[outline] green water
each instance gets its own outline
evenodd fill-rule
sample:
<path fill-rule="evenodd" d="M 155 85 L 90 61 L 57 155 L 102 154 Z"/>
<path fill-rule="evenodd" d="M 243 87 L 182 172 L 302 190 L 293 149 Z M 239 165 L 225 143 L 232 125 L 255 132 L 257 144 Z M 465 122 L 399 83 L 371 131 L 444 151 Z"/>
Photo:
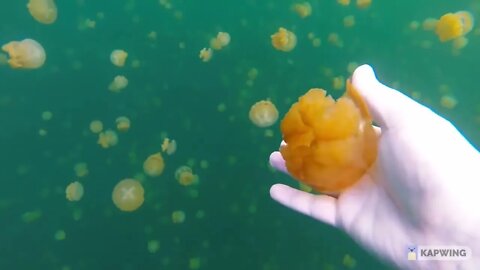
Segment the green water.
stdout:
<path fill-rule="evenodd" d="M 460 10 L 469 10 L 477 17 L 479 9 L 478 1 L 388 1 L 374 0 L 370 9 L 359 10 L 353 5 L 344 8 L 333 1 L 312 1 L 313 15 L 303 20 L 289 8 L 293 1 L 193 1 L 171 0 L 172 8 L 167 10 L 155 0 L 95 0 L 57 1 L 59 16 L 54 25 L 43 25 L 33 20 L 26 8 L 26 1 L 3 1 L 0 10 L 0 43 L 30 38 L 40 41 L 47 53 L 47 63 L 39 70 L 23 71 L 0 66 L 0 227 L 0 269 L 49 269 L 74 270 L 89 269 L 352 269 L 352 265 L 343 263 L 346 253 L 355 259 L 354 269 L 391 269 L 361 248 L 342 232 L 286 209 L 270 199 L 268 189 L 273 183 L 280 182 L 295 186 L 296 182 L 270 169 L 267 162 L 270 152 L 276 150 L 281 139 L 278 123 L 272 127 L 274 137 L 265 137 L 265 130 L 256 127 L 247 119 L 250 106 L 258 100 L 269 98 L 275 103 L 282 116 L 297 97 L 312 87 L 332 88 L 332 76 L 350 76 L 346 68 L 349 62 L 372 64 L 376 69 L 380 80 L 410 94 L 414 91 L 420 93 L 420 101 L 455 123 L 476 146 L 479 142 L 480 95 L 477 85 L 480 38 L 474 30 L 469 35 L 469 44 L 455 56 L 450 43 L 441 44 L 432 32 L 409 30 L 409 22 Z M 120 179 L 138 177 L 145 189 L 145 202 L 137 211 L 130 213 L 120 212 L 111 201 L 112 189 Z M 106 128 L 115 129 L 115 118 L 123 114 L 131 119 L 131 130 L 119 134 L 119 145 L 104 150 L 97 143 L 97 136 L 89 132 L 89 122 L 100 119 Z M 142 165 L 147 156 L 159 151 L 165 133 L 178 142 L 178 150 L 173 156 L 165 156 L 165 172 L 158 178 L 142 176 Z M 202 63 L 197 54 L 219 30 L 229 32 L 232 38 L 230 45 L 215 54 L 209 63 Z M 295 32 L 299 43 L 291 53 L 278 52 L 271 46 L 270 36 L 281 26 Z M 189 163 L 200 179 L 197 186 L 183 187 L 174 178 L 175 169 Z M 77 179 L 86 187 L 84 196 L 78 203 L 65 200 L 65 187 Z M 125 68 L 114 67 L 108 58 L 113 49 L 125 49 L 129 54 Z M 115 75 L 125 75 L 130 82 L 122 93 L 111 93 L 107 88 Z M 452 109 L 441 108 L 439 101 L 446 86 L 459 103 Z M 84 178 L 77 177 L 73 168 L 79 162 L 86 162 L 90 173 Z M 338 33 L 345 45 L 339 48 L 327 42 L 328 33 Z M 174 224 L 171 219 L 172 211 L 183 210 L 187 217 L 182 224 Z M 346 15 L 355 15 L 355 27 L 346 29 L 341 22 Z M 97 22 L 95 28 L 79 30 L 79 26 L 87 17 Z M 250 87 L 246 83 L 248 70 L 258 69 L 258 76 Z M 321 39 L 321 47 L 314 47 L 307 36 L 311 32 Z M 147 248 L 150 241 L 158 241 L 159 249 L 153 253 Z M 43 111 L 53 112 L 53 119 L 44 122 L 41 117 Z M 65 240 L 54 239 L 58 231 L 65 231 Z M 154 30 L 158 37 L 153 40 L 146 36 Z M 227 108 L 223 113 L 216 109 L 221 103 Z M 200 166 L 201 160 L 209 163 L 207 169 Z M 44 130 L 48 133 L 41 137 L 38 130 Z M 139 61 L 139 67 L 131 67 L 134 61 Z M 28 214 L 38 215 L 28 221 Z M 342 92 L 331 91 L 335 97 Z"/>

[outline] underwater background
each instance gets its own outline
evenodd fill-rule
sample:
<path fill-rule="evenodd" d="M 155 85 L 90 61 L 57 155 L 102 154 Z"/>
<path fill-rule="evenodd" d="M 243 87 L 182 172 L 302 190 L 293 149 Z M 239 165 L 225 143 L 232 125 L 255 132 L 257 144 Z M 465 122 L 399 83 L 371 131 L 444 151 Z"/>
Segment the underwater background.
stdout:
<path fill-rule="evenodd" d="M 250 107 L 259 100 L 269 99 L 277 106 L 281 119 L 293 102 L 310 88 L 321 87 L 337 98 L 344 90 L 334 90 L 333 79 L 350 77 L 348 67 L 366 63 L 374 67 L 380 80 L 417 99 L 454 123 L 475 146 L 480 144 L 480 94 L 477 83 L 480 59 L 480 28 L 474 27 L 464 48 L 453 50 L 451 42 L 440 42 L 434 32 L 421 29 L 426 18 L 438 18 L 445 13 L 466 10 L 479 17 L 480 1 L 373 0 L 369 7 L 360 10 L 353 2 L 345 7 L 333 0 L 310 1 L 312 15 L 303 19 L 291 9 L 295 1 L 230 1 L 86 0 L 56 1 L 59 19 L 52 25 L 43 25 L 34 20 L 26 8 L 27 1 L 2 1 L 0 9 L 0 44 L 31 37 L 42 44 L 47 54 L 45 66 L 35 70 L 14 70 L 4 63 L 0 68 L 0 269 L 52 269 L 71 270 L 120 269 L 393 269 L 361 248 L 342 232 L 283 207 L 268 197 L 270 185 L 279 182 L 298 187 L 297 182 L 269 167 L 268 156 L 277 149 L 281 140 L 279 122 L 267 129 L 256 127 L 248 118 Z M 124 178 L 136 178 L 145 188 L 145 203 L 134 212 L 121 212 L 112 202 L 112 188 Z M 97 134 L 90 132 L 89 125 L 94 120 L 102 121 L 105 129 L 115 129 L 115 119 L 126 115 L 132 123 L 129 131 L 118 134 L 118 144 L 107 149 L 100 147 Z M 165 136 L 175 140 L 178 148 L 173 155 L 164 155 L 165 169 L 160 177 L 149 177 L 143 171 L 143 163 L 148 156 L 160 151 Z M 199 60 L 199 53 L 219 31 L 230 33 L 231 43 L 206 62 Z M 279 51 L 272 47 L 270 36 L 283 26 L 297 35 L 297 46 L 290 52 Z M 198 177 L 198 184 L 183 187 L 175 178 L 175 170 L 187 164 Z M 81 201 L 71 202 L 65 198 L 65 186 L 74 181 L 82 182 L 85 192 Z M 116 48 L 128 52 L 127 64 L 122 69 L 111 64 L 109 55 Z M 128 86 L 119 93 L 110 92 L 107 87 L 117 74 L 128 78 Z M 347 28 L 344 24 L 345 16 L 354 16 L 355 24 Z M 88 168 L 86 175 L 75 171 L 79 163 Z M 185 216 L 179 221 L 172 217 L 176 212 Z M 87 19 L 96 23 L 87 25 Z"/>

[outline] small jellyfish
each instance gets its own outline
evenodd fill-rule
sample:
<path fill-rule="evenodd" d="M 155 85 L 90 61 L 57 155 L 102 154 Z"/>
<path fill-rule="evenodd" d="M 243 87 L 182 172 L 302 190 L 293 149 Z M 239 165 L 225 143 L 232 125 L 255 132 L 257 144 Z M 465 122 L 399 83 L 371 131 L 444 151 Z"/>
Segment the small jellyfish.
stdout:
<path fill-rule="evenodd" d="M 124 179 L 119 182 L 114 188 L 112 194 L 112 199 L 117 208 L 123 211 L 130 212 L 135 210 L 139 208 L 143 204 L 144 200 L 144 189 L 140 182 L 132 179 Z"/>
<path fill-rule="evenodd" d="M 163 152 L 168 153 L 166 154 L 171 155 L 176 152 L 177 146 L 176 141 L 174 140 L 170 140 L 169 138 L 165 138 L 161 146 Z"/>
<path fill-rule="evenodd" d="M 105 131 L 100 133 L 99 132 L 99 137 L 97 143 L 103 148 L 109 148 L 116 145 L 118 142 L 118 136 L 116 132 L 112 130 L 109 129 Z"/>
<path fill-rule="evenodd" d="M 34 40 L 30 39 L 25 39 L 21 41 L 12 41 L 2 46 L 2 50 L 9 54 L 9 58 L 8 63 L 12 68 L 25 69 L 34 69 L 42 67 L 46 59 L 46 54 L 44 49 L 41 44 Z"/>
<path fill-rule="evenodd" d="M 80 163 L 76 163 L 74 166 L 75 175 L 80 178 L 83 177 L 87 176 L 89 173 L 88 167 L 87 163 L 83 162 L 78 162 Z"/>
<path fill-rule="evenodd" d="M 346 6 L 350 5 L 350 0 L 337 0 L 338 3 L 343 6 Z"/>
<path fill-rule="evenodd" d="M 102 132 L 103 128 L 103 123 L 99 120 L 94 120 L 90 123 L 89 128 L 92 133 L 93 133 L 97 134 L 101 132 Z"/>
<path fill-rule="evenodd" d="M 41 116 L 42 120 L 47 121 L 51 120 L 53 116 L 53 113 L 50 111 L 44 111 Z"/>
<path fill-rule="evenodd" d="M 213 55 L 213 52 L 211 48 L 204 48 L 200 50 L 199 57 L 203 62 L 209 62 L 211 59 Z"/>
<path fill-rule="evenodd" d="M 148 175 L 152 177 L 160 176 L 163 172 L 165 166 L 163 157 L 162 156 L 160 152 L 159 152 L 149 156 L 144 162 L 143 165 L 144 172 Z"/>
<path fill-rule="evenodd" d="M 108 88 L 109 88 L 110 91 L 115 92 L 119 92 L 128 86 L 128 80 L 125 76 L 119 75 L 118 74 L 110 84 Z"/>
<path fill-rule="evenodd" d="M 117 49 L 117 50 L 112 51 L 111 56 L 110 54 L 110 59 L 113 65 L 117 66 L 118 67 L 123 67 L 128 56 L 128 54 L 126 51 Z"/>
<path fill-rule="evenodd" d="M 372 0 L 357 0 L 356 3 L 356 4 L 358 8 L 363 9 L 368 8 L 371 4 Z"/>
<path fill-rule="evenodd" d="M 438 22 L 438 20 L 434 18 L 426 18 L 422 23 L 422 29 L 426 31 L 431 31 L 435 30 L 436 26 Z"/>
<path fill-rule="evenodd" d="M 355 17 L 353 15 L 349 15 L 343 18 L 343 23 L 344 27 L 349 28 L 353 27 L 355 24 Z"/>
<path fill-rule="evenodd" d="M 178 210 L 173 212 L 172 213 L 172 222 L 177 224 L 179 223 L 183 223 L 185 221 L 186 215 L 184 211 Z"/>
<path fill-rule="evenodd" d="M 27 7 L 32 17 L 37 21 L 44 24 L 51 24 L 55 22 L 57 18 L 57 8 L 55 3 L 54 0 L 30 0 L 27 5 Z"/>
<path fill-rule="evenodd" d="M 296 45 L 297 41 L 296 35 L 292 32 L 282 27 L 280 27 L 278 31 L 272 35 L 271 36 L 271 41 L 274 48 L 281 51 L 288 52 L 294 49 Z"/>
<path fill-rule="evenodd" d="M 455 13 L 449 13 L 445 14 L 441 17 L 436 25 L 435 30 L 436 33 L 441 42 L 445 42 L 451 40 L 452 40 L 465 35 L 470 32 L 473 27 L 473 17 L 471 13 L 466 11 L 460 11 Z"/>
<path fill-rule="evenodd" d="M 71 183 L 66 187 L 65 193 L 66 191 L 66 198 L 70 201 L 78 201 L 83 197 L 84 191 L 83 185 L 80 182 L 76 181 Z"/>
<path fill-rule="evenodd" d="M 259 127 L 268 127 L 273 125 L 278 119 L 279 114 L 277 109 L 275 105 L 271 101 L 267 100 L 263 100 L 253 104 L 249 112 L 249 117 L 252 123 Z"/>
<path fill-rule="evenodd" d="M 175 172 L 175 177 L 180 184 L 184 186 L 188 186 L 199 183 L 198 182 L 198 176 L 194 174 L 193 173 L 191 168 L 187 166 L 180 166 Z"/>
<path fill-rule="evenodd" d="M 297 3 L 292 6 L 292 10 L 296 13 L 302 18 L 305 18 L 311 15 L 312 11 L 312 8 L 309 2 L 303 2 L 301 3 Z"/>
<path fill-rule="evenodd" d="M 230 42 L 231 38 L 229 33 L 225 32 L 219 32 L 216 37 L 211 39 L 210 42 L 211 49 L 212 48 L 216 50 L 220 50 L 227 46 Z"/>
<path fill-rule="evenodd" d="M 452 95 L 446 94 L 441 97 L 440 102 L 441 106 L 447 109 L 454 109 L 456 106 L 458 102 L 456 98 Z"/>
<path fill-rule="evenodd" d="M 121 132 L 125 132 L 129 130 L 130 128 L 130 122 L 129 118 L 128 118 L 124 116 L 121 116 L 116 119 L 116 124 L 117 130 Z"/>

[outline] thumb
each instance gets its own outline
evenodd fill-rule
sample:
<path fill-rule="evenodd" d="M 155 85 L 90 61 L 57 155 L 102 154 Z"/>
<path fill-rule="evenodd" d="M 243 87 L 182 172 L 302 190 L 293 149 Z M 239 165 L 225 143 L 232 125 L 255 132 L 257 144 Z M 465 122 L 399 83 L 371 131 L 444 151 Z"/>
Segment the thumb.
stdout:
<path fill-rule="evenodd" d="M 378 81 L 372 68 L 368 65 L 362 65 L 355 70 L 352 76 L 352 84 L 364 99 L 372 116 L 374 122 L 378 124 L 382 128 L 390 129 L 393 128 L 402 128 L 407 125 L 411 125 L 415 123 L 424 123 L 421 119 L 428 118 L 434 115 L 431 110 L 398 91 L 384 85 Z"/>

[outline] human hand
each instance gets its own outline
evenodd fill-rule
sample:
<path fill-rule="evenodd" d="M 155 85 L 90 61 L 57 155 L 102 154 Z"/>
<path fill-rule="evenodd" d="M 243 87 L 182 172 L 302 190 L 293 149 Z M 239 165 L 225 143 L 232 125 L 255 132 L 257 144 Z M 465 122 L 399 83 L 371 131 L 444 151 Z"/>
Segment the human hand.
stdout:
<path fill-rule="evenodd" d="M 357 68 L 352 77 L 353 85 L 365 100 L 375 123 L 380 127 L 379 151 L 377 161 L 367 173 L 353 186 L 335 197 L 324 195 L 316 195 L 297 190 L 282 184 L 276 184 L 271 187 L 270 194 L 272 198 L 285 206 L 343 230 L 359 243 L 382 258 L 391 262 L 403 269 L 474 269 L 480 265 L 480 162 L 480 154 L 451 123 L 403 94 L 378 82 L 370 66 L 364 65 Z M 445 245 L 468 246 L 472 251 L 472 258 L 465 261 L 407 261 L 407 247 L 412 245 Z M 282 155 L 278 151 L 271 154 L 270 163 L 273 167 L 288 174 Z"/>

